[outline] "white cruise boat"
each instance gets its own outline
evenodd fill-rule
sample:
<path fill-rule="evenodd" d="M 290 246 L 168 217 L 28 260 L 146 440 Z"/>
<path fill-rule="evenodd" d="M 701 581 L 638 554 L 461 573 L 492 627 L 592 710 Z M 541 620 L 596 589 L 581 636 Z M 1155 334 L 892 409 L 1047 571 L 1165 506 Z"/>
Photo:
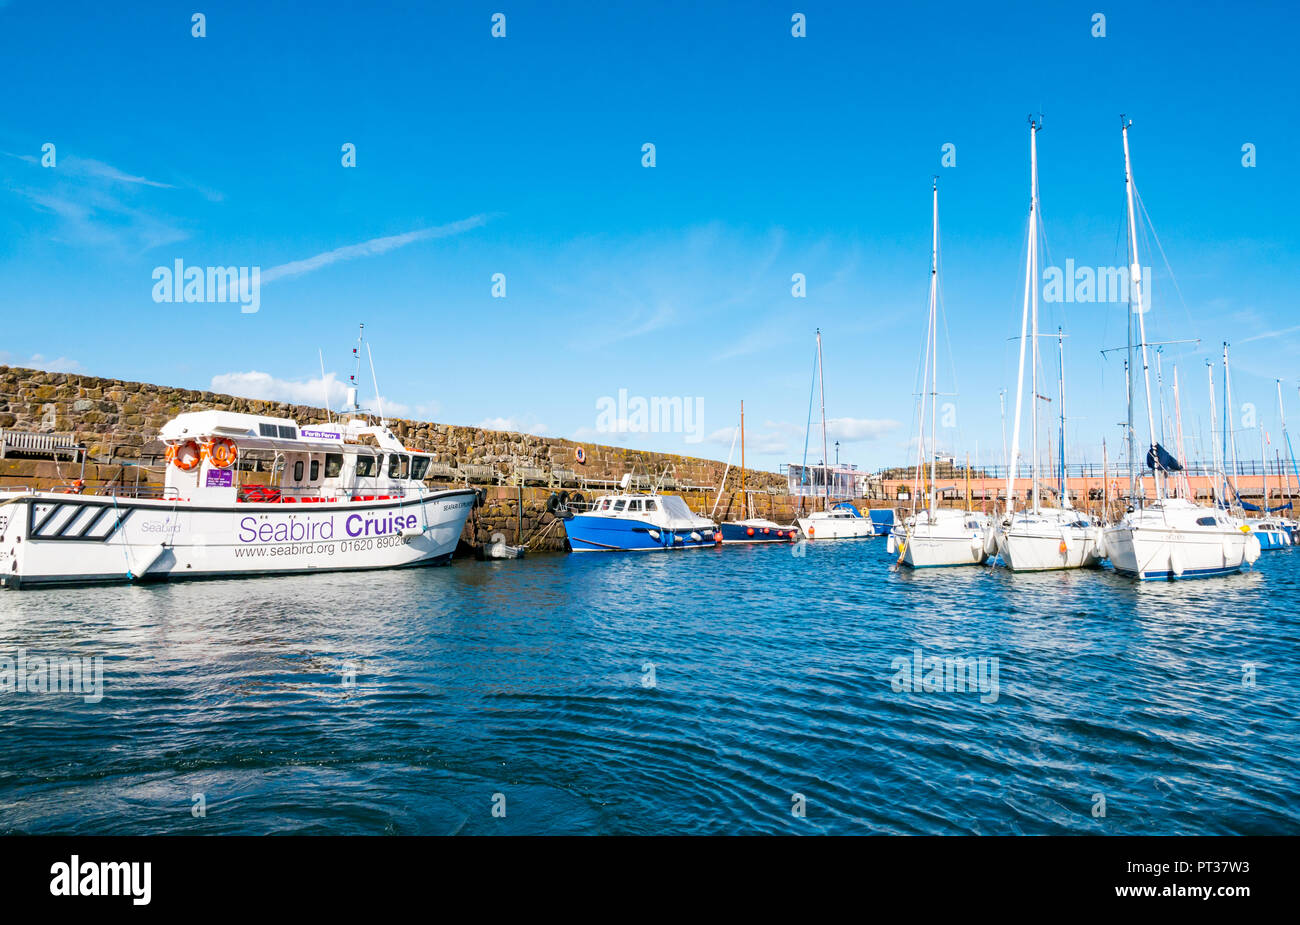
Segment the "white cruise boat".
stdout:
<path fill-rule="evenodd" d="M 302 426 L 290 419 L 212 410 L 180 414 L 165 425 L 160 435 L 166 446 L 165 488 L 150 498 L 131 493 L 66 493 L 55 491 L 15 491 L 0 493 L 0 585 L 15 588 L 47 585 L 247 576 L 416 566 L 449 562 L 477 496 L 472 489 L 430 490 L 423 481 L 433 457 L 404 448 L 385 423 L 372 424 L 359 415 L 334 423 Z"/>

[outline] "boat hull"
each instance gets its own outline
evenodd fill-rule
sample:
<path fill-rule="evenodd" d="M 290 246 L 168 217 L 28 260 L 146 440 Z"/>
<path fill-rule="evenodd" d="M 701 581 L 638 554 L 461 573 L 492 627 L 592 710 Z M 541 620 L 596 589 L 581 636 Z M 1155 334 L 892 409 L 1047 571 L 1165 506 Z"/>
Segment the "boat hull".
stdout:
<path fill-rule="evenodd" d="M 0 496 L 0 586 L 17 589 L 43 586 L 244 577 L 320 572 L 411 567 L 449 562 L 476 498 L 473 490 L 434 491 L 382 501 L 305 504 L 253 503 L 213 506 L 176 501 L 40 493 Z"/>
<path fill-rule="evenodd" d="M 1208 531 L 1193 531 L 1151 526 L 1119 524 L 1106 530 L 1106 547 L 1111 563 L 1117 572 L 1141 580 L 1174 579 L 1218 576 L 1237 572 L 1250 563 L 1250 535 L 1238 530 Z"/>
<path fill-rule="evenodd" d="M 960 534 L 946 534 L 940 530 L 931 531 L 922 526 L 909 533 L 905 533 L 898 541 L 901 552 L 899 563 L 915 568 L 953 567 L 979 565 L 986 560 L 982 535 L 972 532 Z"/>
<path fill-rule="evenodd" d="M 724 522 L 719 525 L 723 544 L 756 543 L 786 543 L 796 541 L 800 532 L 797 526 L 763 526 L 747 524 L 742 522 Z"/>
<path fill-rule="evenodd" d="M 1099 567 L 1101 562 L 1098 531 L 1091 527 L 1078 528 L 1068 527 L 1044 532 L 1001 527 L 997 534 L 997 549 L 1006 567 L 1014 571 L 1047 571 Z"/>
<path fill-rule="evenodd" d="M 879 535 L 873 523 L 867 518 L 846 518 L 842 520 L 824 520 L 808 518 L 799 518 L 797 522 L 800 529 L 809 540 L 826 540 L 870 538 Z"/>
<path fill-rule="evenodd" d="M 585 514 L 580 514 L 566 521 L 565 526 L 572 552 L 664 551 L 697 548 L 710 548 L 714 546 L 716 530 L 712 527 L 699 529 L 669 530 L 642 521 Z"/>

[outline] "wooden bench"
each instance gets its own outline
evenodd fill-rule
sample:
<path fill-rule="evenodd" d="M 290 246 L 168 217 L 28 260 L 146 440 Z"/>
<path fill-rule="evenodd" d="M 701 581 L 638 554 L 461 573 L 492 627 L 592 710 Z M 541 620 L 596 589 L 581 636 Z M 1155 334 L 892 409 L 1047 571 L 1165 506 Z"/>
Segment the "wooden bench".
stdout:
<path fill-rule="evenodd" d="M 12 453 L 50 457 L 57 461 L 60 456 L 67 456 L 75 462 L 80 461 L 84 458 L 85 448 L 73 442 L 73 438 L 67 434 L 36 433 L 0 428 L 0 459 L 6 458 Z"/>

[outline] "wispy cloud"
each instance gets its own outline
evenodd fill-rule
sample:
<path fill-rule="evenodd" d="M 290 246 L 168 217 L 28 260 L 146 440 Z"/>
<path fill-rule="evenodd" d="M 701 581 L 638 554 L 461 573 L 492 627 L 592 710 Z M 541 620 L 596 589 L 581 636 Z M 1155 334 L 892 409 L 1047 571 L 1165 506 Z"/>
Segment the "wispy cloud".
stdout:
<path fill-rule="evenodd" d="M 127 172 L 96 159 L 73 156 L 59 156 L 56 167 L 40 167 L 40 159 L 33 155 L 4 152 L 6 156 L 36 168 L 22 180 L 6 184 L 12 193 L 28 201 L 37 212 L 50 216 L 55 220 L 53 228 L 41 233 L 64 243 L 139 251 L 184 241 L 190 234 L 166 217 L 136 204 L 134 199 L 146 190 L 176 190 L 172 185 Z"/>
<path fill-rule="evenodd" d="M 488 219 L 486 215 L 477 215 L 469 218 L 443 225 L 370 240 L 334 249 L 303 259 L 271 267 L 261 273 L 261 284 L 306 274 L 338 262 L 380 255 L 416 242 L 457 235 L 484 225 Z"/>

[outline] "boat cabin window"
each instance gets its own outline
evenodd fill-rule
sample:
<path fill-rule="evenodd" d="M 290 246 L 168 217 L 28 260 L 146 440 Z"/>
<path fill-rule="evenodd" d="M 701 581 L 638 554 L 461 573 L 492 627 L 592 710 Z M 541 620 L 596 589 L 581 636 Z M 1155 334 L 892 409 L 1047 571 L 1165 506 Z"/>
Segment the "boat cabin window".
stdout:
<path fill-rule="evenodd" d="M 406 479 L 409 469 L 409 457 L 402 454 L 390 454 L 389 461 L 388 474 L 390 478 L 399 479 Z"/>
<path fill-rule="evenodd" d="M 1215 518 L 1211 516 L 1203 517 L 1197 519 L 1196 524 L 1203 526 L 1215 526 L 1217 522 Z"/>
<path fill-rule="evenodd" d="M 296 482 L 302 482 L 304 471 L 304 464 L 302 460 L 298 460 L 294 463 L 293 470 L 293 480 Z"/>
<path fill-rule="evenodd" d="M 642 500 L 631 500 L 628 505 L 628 512 L 640 512 L 642 509 Z"/>
<path fill-rule="evenodd" d="M 609 499 L 603 499 L 600 501 L 599 508 L 601 510 L 608 510 L 610 506 L 610 502 Z"/>
<path fill-rule="evenodd" d="M 645 502 L 645 510 L 648 512 L 652 512 L 657 510 L 657 503 L 652 499 L 647 499 Z"/>
<path fill-rule="evenodd" d="M 375 456 L 364 453 L 358 453 L 356 460 L 356 476 L 359 478 L 371 477 L 375 475 L 377 470 L 377 461 Z"/>
<path fill-rule="evenodd" d="M 411 461 L 411 479 L 423 481 L 428 471 L 431 461 L 430 457 L 414 456 Z"/>
<path fill-rule="evenodd" d="M 342 454 L 330 453 L 325 456 L 325 478 L 337 478 L 341 473 L 343 462 L 343 458 Z"/>
<path fill-rule="evenodd" d="M 314 482 L 318 481 L 320 474 L 320 461 L 316 459 L 312 459 L 310 463 L 310 481 Z"/>
<path fill-rule="evenodd" d="M 624 499 L 620 499 L 614 502 L 613 511 L 615 512 L 619 512 L 623 511 L 626 503 Z"/>

